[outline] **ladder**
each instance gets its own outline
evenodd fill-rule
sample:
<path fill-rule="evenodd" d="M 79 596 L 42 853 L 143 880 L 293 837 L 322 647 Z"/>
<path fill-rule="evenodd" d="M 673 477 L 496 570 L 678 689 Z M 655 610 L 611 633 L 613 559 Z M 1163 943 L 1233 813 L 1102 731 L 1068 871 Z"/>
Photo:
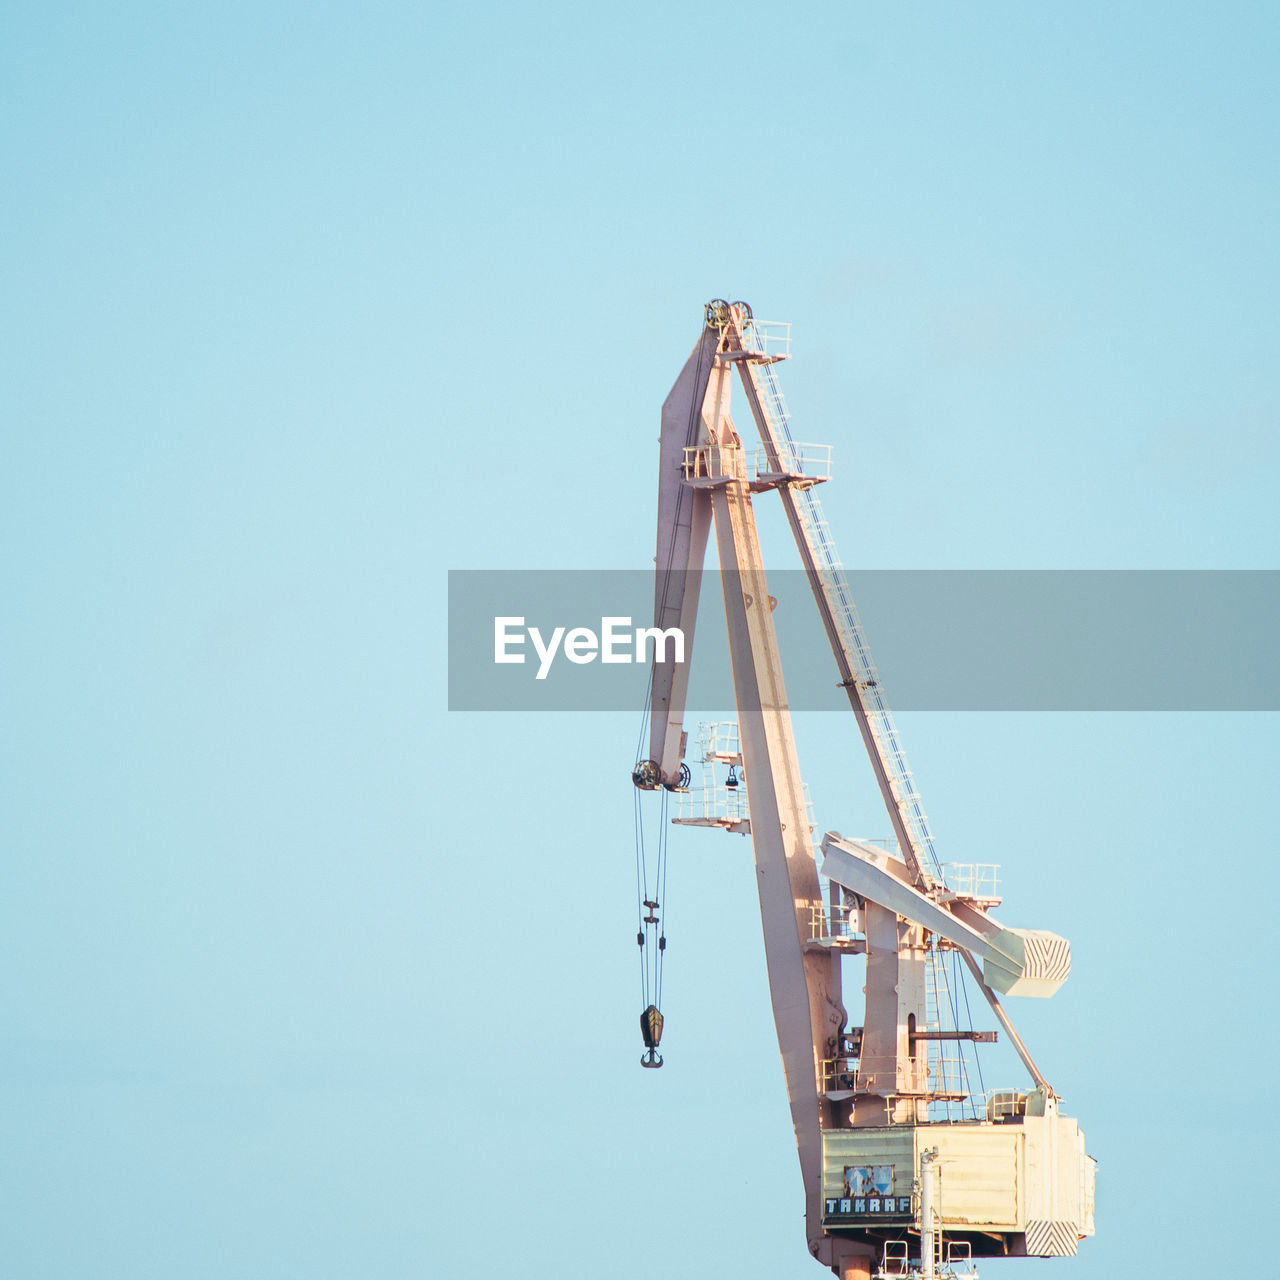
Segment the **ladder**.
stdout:
<path fill-rule="evenodd" d="M 848 581 L 820 502 L 811 486 L 783 484 L 780 491 L 839 667 L 842 682 L 857 715 L 904 857 L 928 889 L 945 880 L 934 846 L 933 837 L 875 667 Z M 772 361 L 764 357 L 763 341 L 756 337 L 756 325 L 749 320 L 741 331 L 744 351 L 763 357 L 738 361 L 740 374 L 765 448 L 778 459 L 798 464 L 798 452 L 790 430 L 790 416 Z"/>

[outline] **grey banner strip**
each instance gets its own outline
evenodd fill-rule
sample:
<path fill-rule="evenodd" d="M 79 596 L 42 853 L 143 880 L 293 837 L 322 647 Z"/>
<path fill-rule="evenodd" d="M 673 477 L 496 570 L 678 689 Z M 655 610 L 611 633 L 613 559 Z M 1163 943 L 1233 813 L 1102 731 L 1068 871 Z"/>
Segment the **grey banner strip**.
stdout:
<path fill-rule="evenodd" d="M 1280 571 L 864 571 L 848 575 L 886 698 L 893 710 L 1280 711 Z M 639 710 L 647 693 L 648 663 L 636 661 L 636 629 L 652 625 L 654 581 L 651 571 L 460 571 L 449 573 L 449 706 L 451 710 Z M 768 580 L 790 706 L 797 711 L 848 707 L 806 576 L 798 570 L 772 573 Z M 691 662 L 690 710 L 734 707 L 723 612 L 721 574 L 704 572 L 698 625 L 686 658 Z M 496 662 L 497 640 L 507 660 Z"/>

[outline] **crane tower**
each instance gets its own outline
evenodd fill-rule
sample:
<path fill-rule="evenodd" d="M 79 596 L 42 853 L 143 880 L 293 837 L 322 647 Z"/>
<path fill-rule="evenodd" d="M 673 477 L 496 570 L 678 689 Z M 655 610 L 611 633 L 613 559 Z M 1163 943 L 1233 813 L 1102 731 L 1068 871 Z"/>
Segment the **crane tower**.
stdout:
<path fill-rule="evenodd" d="M 1060 1113 L 1057 1096 L 1018 1037 L 1000 996 L 1050 997 L 1070 971 L 1069 943 L 1052 933 L 1003 926 L 991 913 L 999 903 L 992 880 L 975 871 L 944 874 L 815 489 L 829 477 L 829 449 L 794 443 L 776 366 L 789 356 L 789 326 L 758 322 L 745 302 L 707 303 L 701 335 L 662 408 L 654 624 L 685 633 L 684 661 L 654 652 L 647 757 L 637 761 L 632 780 L 640 790 L 686 792 L 690 780 L 684 714 L 703 563 L 712 529 L 718 552 L 738 721 L 703 738 L 703 769 L 728 766 L 735 809 L 688 811 L 674 821 L 750 832 L 755 859 L 770 993 L 801 1167 L 809 1252 L 844 1280 L 881 1275 L 937 1277 L 984 1256 L 1066 1256 L 1093 1231 L 1094 1166 L 1076 1121 Z M 779 494 L 892 828 L 893 839 L 880 843 L 826 832 L 816 856 L 753 509 L 754 495 L 772 491 Z M 965 1053 L 1004 1034 L 1030 1076 L 1026 1087 L 977 1096 L 963 1067 Z M 953 988 L 965 976 L 984 997 L 1000 1032 L 959 1026 Z M 852 1020 L 841 991 L 845 956 L 862 957 L 867 980 L 860 1024 Z M 735 376 L 759 436 L 759 447 L 747 448 L 730 416 Z M 657 1065 L 663 1015 L 651 1004 L 642 1019 L 648 1066 Z M 644 903 L 656 921 L 657 901 Z"/>

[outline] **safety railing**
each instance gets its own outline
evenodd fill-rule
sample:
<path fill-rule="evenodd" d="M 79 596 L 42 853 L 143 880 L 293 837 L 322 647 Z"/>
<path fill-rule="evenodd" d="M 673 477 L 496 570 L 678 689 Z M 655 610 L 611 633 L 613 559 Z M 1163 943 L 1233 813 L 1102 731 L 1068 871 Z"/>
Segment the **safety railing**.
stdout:
<path fill-rule="evenodd" d="M 935 1237 L 935 1256 L 933 1260 L 932 1274 L 939 1280 L 977 1280 L 978 1273 L 974 1264 L 970 1242 L 963 1240 L 943 1240 L 939 1232 Z M 879 1267 L 872 1275 L 872 1280 L 901 1280 L 906 1277 L 918 1277 L 923 1274 L 919 1261 L 909 1258 L 909 1244 L 906 1240 L 885 1241 Z M 918 1212 L 918 1205 L 913 1205 L 913 1212 Z"/>
<path fill-rule="evenodd" d="M 879 1268 L 874 1274 L 874 1280 L 896 1280 L 900 1277 L 908 1277 L 911 1273 L 908 1255 L 908 1243 L 904 1240 L 899 1241 L 885 1241 Z"/>
<path fill-rule="evenodd" d="M 776 447 L 761 447 L 747 453 L 739 444 L 711 443 L 685 447 L 682 465 L 682 478 L 687 482 L 757 479 L 776 480 L 783 479 L 820 481 L 830 479 L 832 447 L 828 444 L 786 442 Z"/>
<path fill-rule="evenodd" d="M 772 359 L 782 359 L 790 356 L 791 326 L 790 322 L 783 322 L 759 320 L 752 317 L 744 322 L 740 329 L 743 348 L 751 353 Z"/>
<path fill-rule="evenodd" d="M 673 820 L 679 823 L 697 822 L 709 825 L 727 825 L 747 821 L 749 817 L 749 807 L 745 787 L 728 788 L 724 785 L 709 784 L 705 778 L 703 785 L 675 795 L 676 804 Z"/>
<path fill-rule="evenodd" d="M 682 468 L 682 477 L 686 482 L 695 483 L 699 481 L 714 482 L 732 479 L 747 480 L 747 461 L 745 452 L 740 445 L 711 443 L 695 446 L 685 447 Z"/>
<path fill-rule="evenodd" d="M 699 723 L 698 747 L 699 759 L 704 762 L 717 761 L 741 761 L 741 748 L 739 727 L 736 721 L 720 721 Z"/>
<path fill-rule="evenodd" d="M 930 1083 L 931 1090 L 938 1093 L 950 1095 L 957 1094 L 968 1096 L 967 1064 L 961 1056 L 937 1054 L 930 1063 L 931 1078 Z"/>
<path fill-rule="evenodd" d="M 947 888 L 959 896 L 983 900 L 992 899 L 998 900 L 999 864 L 981 863 L 960 863 L 948 862 L 945 866 L 945 880 Z"/>
<path fill-rule="evenodd" d="M 857 1086 L 858 1068 L 858 1059 L 853 1057 L 837 1057 L 821 1060 L 821 1091 L 825 1093 L 840 1090 L 855 1090 Z"/>
<path fill-rule="evenodd" d="M 696 784 L 684 793 L 677 793 L 673 821 L 684 824 L 731 827 L 749 820 L 749 808 L 745 779 L 742 773 L 740 734 L 737 721 L 699 722 L 695 761 L 700 767 Z"/>
<path fill-rule="evenodd" d="M 1023 1091 L 1004 1089 L 992 1089 L 977 1100 L 982 1109 L 982 1114 L 989 1122 L 1003 1122 L 1020 1119 L 1027 1113 L 1028 1094 Z"/>
<path fill-rule="evenodd" d="M 810 901 L 809 940 L 814 941 L 834 939 L 851 939 L 862 934 L 861 911 L 853 904 Z"/>
<path fill-rule="evenodd" d="M 823 480 L 831 478 L 831 464 L 832 446 L 828 444 L 803 443 L 784 441 L 775 446 L 766 446 L 752 452 L 751 467 L 758 478 L 783 477 Z"/>
<path fill-rule="evenodd" d="M 947 1240 L 945 1244 L 946 1255 L 941 1273 L 941 1277 L 963 1277 L 967 1280 L 977 1280 L 978 1274 L 972 1255 L 972 1246 L 968 1240 Z"/>

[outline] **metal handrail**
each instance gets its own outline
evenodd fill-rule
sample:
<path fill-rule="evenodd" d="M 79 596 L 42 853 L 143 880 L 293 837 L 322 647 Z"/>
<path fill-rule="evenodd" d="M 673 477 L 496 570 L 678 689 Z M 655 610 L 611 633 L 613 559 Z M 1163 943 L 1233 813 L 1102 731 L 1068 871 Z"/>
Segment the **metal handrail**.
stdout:
<path fill-rule="evenodd" d="M 815 941 L 826 938 L 851 938 L 857 935 L 858 931 L 851 929 L 851 919 L 859 908 L 847 903 L 832 904 L 813 899 L 809 903 L 810 913 L 810 940 Z"/>
<path fill-rule="evenodd" d="M 741 445 L 725 443 L 707 443 L 701 445 L 685 447 L 682 468 L 682 477 L 687 481 L 701 479 L 747 479 L 746 455 Z"/>
<path fill-rule="evenodd" d="M 781 475 L 802 477 L 808 479 L 831 479 L 832 446 L 828 444 L 785 441 L 776 447 L 761 447 L 752 453 L 752 467 L 757 476 L 772 476 Z"/>
<path fill-rule="evenodd" d="M 965 863 L 947 862 L 945 866 L 945 881 L 948 889 L 961 896 L 981 899 L 998 898 L 1000 864 L 986 863 Z"/>
<path fill-rule="evenodd" d="M 762 320 L 752 317 L 742 324 L 740 331 L 743 348 L 751 353 L 774 359 L 785 358 L 790 355 L 791 333 L 791 322 L 783 322 Z"/>
<path fill-rule="evenodd" d="M 845 1088 L 856 1089 L 859 1070 L 859 1060 L 855 1057 L 845 1055 L 822 1060 L 820 1068 L 820 1085 L 823 1092 L 829 1091 L 834 1088 Z M 840 1083 L 843 1077 L 848 1077 L 848 1084 Z"/>

